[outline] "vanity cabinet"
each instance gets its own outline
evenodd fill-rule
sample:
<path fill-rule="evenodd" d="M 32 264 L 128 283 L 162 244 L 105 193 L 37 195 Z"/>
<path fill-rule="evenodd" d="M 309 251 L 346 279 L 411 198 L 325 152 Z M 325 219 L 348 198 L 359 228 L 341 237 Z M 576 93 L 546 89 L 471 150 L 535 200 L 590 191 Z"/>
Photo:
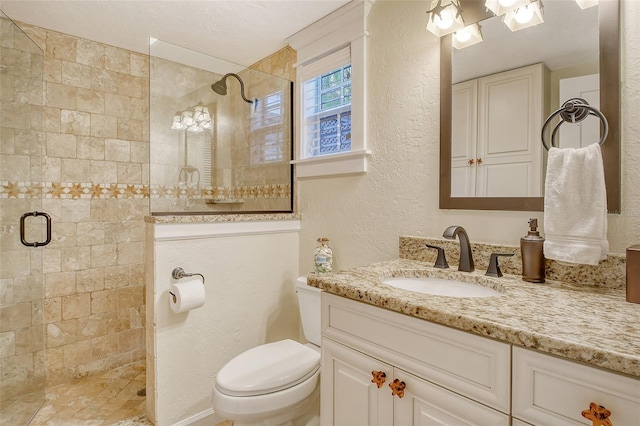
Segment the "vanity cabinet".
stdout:
<path fill-rule="evenodd" d="M 543 167 L 540 133 L 546 114 L 545 106 L 546 76 L 548 72 L 543 64 L 537 64 L 455 84 L 452 89 L 451 197 L 487 197 L 529 197 L 542 195 Z"/>
<path fill-rule="evenodd" d="M 322 297 L 322 352 L 321 421 L 323 425 L 406 425 L 438 422 L 442 424 L 480 424 L 509 425 L 510 367 L 510 346 L 505 344 L 323 292 Z M 378 388 L 374 375 L 384 374 L 383 383 Z M 396 380 L 402 387 L 394 393 L 390 386 Z"/>
<path fill-rule="evenodd" d="M 591 403 L 603 406 L 611 412 L 609 419 L 614 426 L 640 425 L 640 380 L 591 367 L 522 348 L 513 347 L 513 417 L 533 425 L 543 425 L 572 426 L 591 423 L 582 416 L 582 411 L 588 410 Z"/>

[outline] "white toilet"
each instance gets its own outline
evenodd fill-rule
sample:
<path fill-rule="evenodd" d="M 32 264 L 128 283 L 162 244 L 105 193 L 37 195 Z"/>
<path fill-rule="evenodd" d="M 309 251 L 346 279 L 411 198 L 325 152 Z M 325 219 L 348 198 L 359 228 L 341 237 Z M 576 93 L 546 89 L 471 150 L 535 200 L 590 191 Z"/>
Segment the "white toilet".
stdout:
<path fill-rule="evenodd" d="M 306 277 L 297 278 L 296 287 L 304 334 L 309 343 L 305 345 L 289 339 L 279 341 L 258 346 L 241 353 L 223 366 L 217 374 L 213 391 L 212 404 L 217 415 L 228 420 L 233 420 L 234 426 L 257 425 L 270 426 L 283 425 L 294 426 L 319 425 L 320 327 L 320 290 L 306 285 Z"/>

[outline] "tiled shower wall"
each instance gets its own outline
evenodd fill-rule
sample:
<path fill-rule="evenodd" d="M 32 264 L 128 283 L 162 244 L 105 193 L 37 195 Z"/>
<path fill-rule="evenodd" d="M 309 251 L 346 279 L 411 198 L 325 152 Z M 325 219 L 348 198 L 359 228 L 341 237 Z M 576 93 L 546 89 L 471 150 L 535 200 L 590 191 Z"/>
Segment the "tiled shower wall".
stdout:
<path fill-rule="evenodd" d="M 76 376 L 104 370 L 144 359 L 144 217 L 148 212 L 148 80 L 149 60 L 145 55 L 27 25 L 20 25 L 44 51 L 44 108 L 43 209 L 53 217 L 53 242 L 44 249 L 45 299 L 44 303 L 46 371 L 48 385 L 63 383 Z"/>

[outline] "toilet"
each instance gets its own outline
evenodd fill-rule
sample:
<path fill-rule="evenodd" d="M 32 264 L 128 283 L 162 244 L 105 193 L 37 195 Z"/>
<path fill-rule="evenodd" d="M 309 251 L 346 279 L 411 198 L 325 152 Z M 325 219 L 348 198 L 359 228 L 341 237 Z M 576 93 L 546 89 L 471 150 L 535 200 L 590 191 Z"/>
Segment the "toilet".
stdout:
<path fill-rule="evenodd" d="M 321 290 L 307 285 L 306 277 L 299 277 L 296 282 L 296 289 L 305 337 L 310 343 L 304 344 L 288 339 L 261 345 L 243 352 L 225 364 L 217 374 L 213 390 L 212 403 L 214 410 L 218 416 L 227 420 L 232 420 L 235 426 L 261 425 L 266 426 L 306 426 L 319 425 L 320 341 L 320 296 Z"/>

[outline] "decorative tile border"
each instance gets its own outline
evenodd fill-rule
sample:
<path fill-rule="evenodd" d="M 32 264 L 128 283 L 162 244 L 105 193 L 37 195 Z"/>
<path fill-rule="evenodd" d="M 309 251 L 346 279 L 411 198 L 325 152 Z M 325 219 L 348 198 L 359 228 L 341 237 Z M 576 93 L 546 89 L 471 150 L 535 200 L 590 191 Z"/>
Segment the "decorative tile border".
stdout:
<path fill-rule="evenodd" d="M 254 185 L 234 187 L 214 187 L 200 188 L 183 185 L 152 185 L 134 184 L 49 182 L 0 181 L 0 199 L 14 198 L 19 199 L 41 198 L 54 199 L 140 199 L 151 198 L 210 199 L 214 198 L 221 199 L 285 199 L 291 197 L 291 189 L 289 184 Z"/>

